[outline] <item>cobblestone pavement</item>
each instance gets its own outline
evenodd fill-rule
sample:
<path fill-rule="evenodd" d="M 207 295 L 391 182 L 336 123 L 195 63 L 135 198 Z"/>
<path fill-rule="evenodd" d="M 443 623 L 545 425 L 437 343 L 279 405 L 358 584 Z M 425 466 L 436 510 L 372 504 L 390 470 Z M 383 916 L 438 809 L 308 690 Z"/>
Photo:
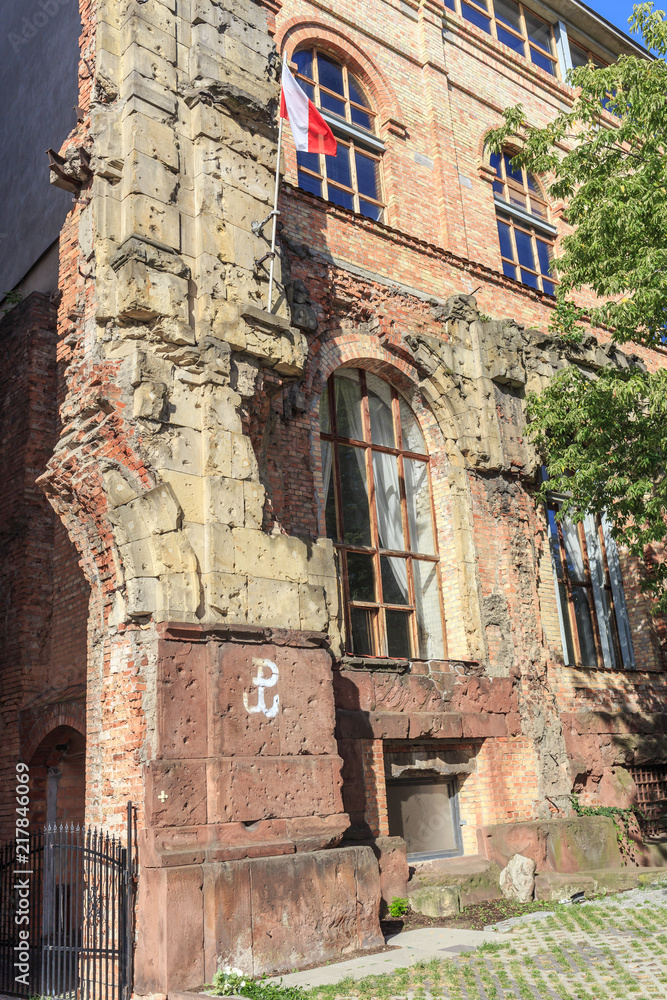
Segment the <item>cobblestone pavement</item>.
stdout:
<path fill-rule="evenodd" d="M 333 985 L 316 987 L 308 993 L 312 999 L 354 998 L 372 1000 L 445 998 L 451 1000 L 648 1000 L 667 997 L 667 888 L 642 889 L 579 905 L 556 906 L 553 913 L 532 914 L 496 925 L 499 931 L 509 931 L 511 936 L 448 960 L 443 958 L 419 962 L 406 969 L 355 981 L 348 979 Z"/>

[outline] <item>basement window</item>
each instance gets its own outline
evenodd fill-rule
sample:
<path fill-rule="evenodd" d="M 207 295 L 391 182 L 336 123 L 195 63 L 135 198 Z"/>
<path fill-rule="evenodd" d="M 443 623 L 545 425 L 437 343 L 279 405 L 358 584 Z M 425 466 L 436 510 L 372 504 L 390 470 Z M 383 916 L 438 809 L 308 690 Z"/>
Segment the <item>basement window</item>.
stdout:
<path fill-rule="evenodd" d="M 405 659 L 442 659 L 446 655 L 442 608 L 440 570 L 431 491 L 429 458 L 419 423 L 407 403 L 391 385 L 369 371 L 341 367 L 329 379 L 320 403 L 320 433 L 327 536 L 333 539 L 339 554 L 346 615 L 347 652 L 356 656 Z"/>
<path fill-rule="evenodd" d="M 583 522 L 576 524 L 564 517 L 559 523 L 556 516 L 560 506 L 558 499 L 552 498 L 547 509 L 550 544 L 564 657 L 566 665 L 628 669 L 635 667 L 632 639 L 628 618 L 617 548 L 605 518 L 587 515 Z"/>
<path fill-rule="evenodd" d="M 296 78 L 302 89 L 318 108 L 336 136 L 338 148 L 336 157 L 315 153 L 297 152 L 298 180 L 299 187 L 340 206 L 377 221 L 383 221 L 384 213 L 381 184 L 381 161 L 384 145 L 376 133 L 376 115 L 359 81 L 346 66 L 338 62 L 329 55 L 315 48 L 300 50 L 291 58 L 296 67 Z"/>
<path fill-rule="evenodd" d="M 642 833 L 645 837 L 662 838 L 667 837 L 667 767 L 650 764 L 646 766 L 633 768 L 631 772 L 637 789 L 637 804 L 644 815 L 640 822 Z"/>
<path fill-rule="evenodd" d="M 430 779 L 421 776 L 414 780 L 388 781 L 386 787 L 389 830 L 390 836 L 400 836 L 405 840 L 409 860 L 422 860 L 459 855 L 463 854 L 456 787 L 454 780 Z"/>

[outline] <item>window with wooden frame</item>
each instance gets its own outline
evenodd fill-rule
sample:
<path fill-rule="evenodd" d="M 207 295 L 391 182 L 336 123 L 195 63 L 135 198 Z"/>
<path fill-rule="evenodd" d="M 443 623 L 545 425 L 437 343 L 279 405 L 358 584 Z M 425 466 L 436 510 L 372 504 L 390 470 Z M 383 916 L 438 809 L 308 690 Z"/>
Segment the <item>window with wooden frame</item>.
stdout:
<path fill-rule="evenodd" d="M 576 43 L 568 36 L 568 40 L 571 62 L 573 68 L 578 68 L 592 63 L 597 68 L 604 68 L 609 64 L 602 60 L 596 55 L 586 48 Z M 602 105 L 606 110 L 609 103 L 615 95 L 609 90 L 601 100 Z"/>
<path fill-rule="evenodd" d="M 347 67 L 318 49 L 299 50 L 291 57 L 296 66 L 296 79 L 303 90 L 319 109 L 337 137 L 338 149 L 336 157 L 323 154 L 297 152 L 298 180 L 299 187 L 343 207 L 381 222 L 384 214 L 381 184 L 381 161 L 384 145 L 376 134 L 376 116 L 358 81 Z"/>
<path fill-rule="evenodd" d="M 439 562 L 430 481 L 429 459 L 421 429 L 410 407 L 391 385 L 368 371 L 342 367 L 330 377 L 320 402 L 320 433 L 327 534 L 338 548 L 345 601 L 345 615 L 348 652 L 360 656 L 411 659 L 441 659 L 446 655 Z"/>
<path fill-rule="evenodd" d="M 549 222 L 547 205 L 540 187 L 532 175 L 523 168 L 513 168 L 511 162 L 513 154 L 505 150 L 502 154 L 491 153 L 491 164 L 496 174 L 493 186 L 503 273 L 527 285 L 551 295 L 555 293 L 555 282 L 550 272 L 556 228 Z"/>
<path fill-rule="evenodd" d="M 550 544 L 564 657 L 567 665 L 605 667 L 611 669 L 634 668 L 635 662 L 617 548 L 605 518 L 589 515 L 583 521 L 576 524 L 566 518 L 557 519 L 560 504 L 557 498 L 552 498 L 547 507 Z"/>
<path fill-rule="evenodd" d="M 558 64 L 556 42 L 553 26 L 529 10 L 525 5 L 514 0 L 445 0 L 445 6 L 459 15 L 517 53 L 554 76 L 558 76 Z"/>

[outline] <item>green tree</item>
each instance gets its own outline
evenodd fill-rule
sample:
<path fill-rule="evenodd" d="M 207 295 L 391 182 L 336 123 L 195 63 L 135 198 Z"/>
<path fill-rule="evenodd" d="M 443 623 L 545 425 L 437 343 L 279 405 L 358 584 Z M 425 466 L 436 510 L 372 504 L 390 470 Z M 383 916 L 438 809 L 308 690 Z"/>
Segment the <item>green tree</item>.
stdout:
<path fill-rule="evenodd" d="M 558 274 L 557 303 L 551 330 L 567 340 L 581 338 L 585 323 L 608 328 L 616 344 L 632 343 L 653 347 L 662 343 L 667 331 L 667 20 L 663 10 L 654 11 L 652 2 L 635 5 L 630 31 L 641 32 L 655 59 L 623 55 L 611 66 L 597 69 L 592 63 L 570 71 L 569 82 L 578 90 L 572 106 L 543 128 L 531 126 L 521 105 L 505 110 L 503 124 L 486 136 L 489 148 L 520 147 L 512 162 L 549 178 L 550 197 L 566 203 L 566 220 L 573 229 L 564 239 L 555 266 Z M 666 541 L 667 373 L 634 365 L 604 369 L 596 376 L 571 366 L 558 373 L 544 392 L 528 401 L 532 432 L 545 457 L 551 490 L 568 495 L 561 513 L 577 521 L 587 513 L 606 513 L 616 539 L 642 557 L 647 545 Z M 657 598 L 657 608 L 667 612 L 667 565 L 656 559 L 643 586 Z M 587 312 L 575 304 L 576 293 L 592 289 L 598 300 Z"/>

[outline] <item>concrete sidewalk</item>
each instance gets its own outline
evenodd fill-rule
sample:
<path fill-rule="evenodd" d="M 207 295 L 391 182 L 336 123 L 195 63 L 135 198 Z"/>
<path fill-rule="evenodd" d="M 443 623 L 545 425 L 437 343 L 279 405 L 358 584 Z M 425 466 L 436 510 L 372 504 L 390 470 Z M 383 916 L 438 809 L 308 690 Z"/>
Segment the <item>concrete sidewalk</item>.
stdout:
<path fill-rule="evenodd" d="M 419 961 L 427 961 L 434 958 L 452 958 L 465 952 L 473 950 L 485 942 L 498 942 L 510 940 L 510 935 L 491 931 L 479 931 L 457 928 L 424 928 L 400 933 L 387 939 L 387 944 L 393 946 L 393 950 L 340 962 L 304 971 L 274 977 L 269 981 L 308 988 L 317 986 L 334 984 L 347 977 L 359 980 L 367 976 L 393 972 L 398 969 L 408 967 Z"/>

